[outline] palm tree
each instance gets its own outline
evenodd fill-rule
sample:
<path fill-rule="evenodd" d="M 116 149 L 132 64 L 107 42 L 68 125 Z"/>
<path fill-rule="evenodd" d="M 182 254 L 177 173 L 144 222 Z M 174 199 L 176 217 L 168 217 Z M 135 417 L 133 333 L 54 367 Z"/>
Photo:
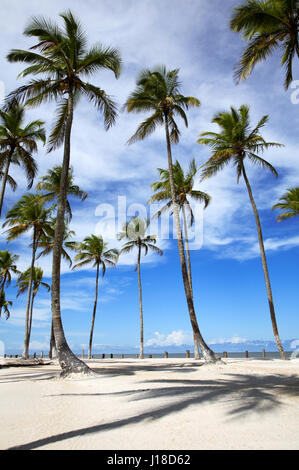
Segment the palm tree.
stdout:
<path fill-rule="evenodd" d="M 207 193 L 194 189 L 194 179 L 197 173 L 197 169 L 195 159 L 190 162 L 188 172 L 187 170 L 186 174 L 177 160 L 173 166 L 175 186 L 177 197 L 177 203 L 183 215 L 183 222 L 188 274 L 192 298 L 193 298 L 193 293 L 191 267 L 187 218 L 186 210 L 188 211 L 191 225 L 193 224 L 194 218 L 193 212 L 188 198 L 204 203 L 204 207 L 206 208 L 210 202 L 211 198 Z M 171 208 L 172 203 L 168 170 L 159 168 L 158 171 L 160 175 L 160 181 L 152 183 L 151 187 L 155 193 L 148 202 L 150 204 L 156 202 L 167 201 L 166 205 L 156 213 L 159 218 L 162 213 Z M 194 355 L 195 359 L 200 359 L 199 347 L 196 336 L 194 334 Z"/>
<path fill-rule="evenodd" d="M 0 137 L 1 163 L 1 170 L 4 169 L 1 173 L 2 184 L 0 196 L 0 217 L 1 215 L 4 197 L 7 181 L 10 184 L 13 190 L 16 188 L 16 183 L 9 175 L 9 168 L 12 163 L 23 166 L 28 182 L 28 190 L 32 185 L 37 172 L 37 166 L 32 154 L 37 151 L 37 140 L 41 140 L 44 144 L 46 139 L 45 135 L 44 122 L 39 120 L 33 121 L 24 126 L 25 110 L 21 105 L 13 101 L 7 111 L 0 110 Z"/>
<path fill-rule="evenodd" d="M 6 300 L 4 291 L 1 291 L 0 294 L 0 316 L 1 318 L 2 309 L 3 309 L 6 315 L 6 319 L 8 319 L 10 316 L 10 311 L 8 307 L 12 306 L 12 302 Z"/>
<path fill-rule="evenodd" d="M 272 209 L 282 209 L 288 211 L 281 214 L 277 217 L 277 222 L 279 222 L 299 215 L 299 186 L 294 188 L 289 188 L 286 193 L 282 195 L 279 199 L 281 201 L 273 206 Z"/>
<path fill-rule="evenodd" d="M 137 247 L 138 253 L 136 269 L 138 273 L 139 300 L 140 320 L 140 353 L 139 358 L 144 359 L 144 337 L 143 314 L 142 294 L 141 275 L 141 259 L 143 249 L 146 256 L 148 251 L 152 251 L 161 256 L 163 255 L 163 251 L 155 245 L 157 241 L 155 235 L 146 235 L 149 227 L 149 221 L 138 217 L 134 217 L 123 226 L 123 230 L 118 235 L 118 240 L 127 240 L 119 254 L 129 253 Z"/>
<path fill-rule="evenodd" d="M 270 170 L 275 177 L 278 176 L 274 167 L 268 162 L 259 156 L 258 154 L 269 148 L 282 146 L 279 144 L 271 142 L 266 142 L 260 133 L 262 127 L 267 123 L 269 119 L 267 115 L 263 116 L 254 129 L 250 128 L 249 110 L 249 106 L 243 105 L 237 110 L 231 106 L 231 112 L 222 112 L 217 114 L 212 121 L 220 127 L 220 133 L 210 132 L 202 133 L 198 143 L 208 145 L 212 150 L 212 156 L 205 165 L 203 171 L 203 178 L 208 178 L 214 175 L 231 163 L 233 164 L 236 169 L 238 182 L 241 177 L 243 177 L 246 185 L 256 222 L 262 262 L 266 285 L 269 307 L 273 330 L 277 346 L 282 358 L 286 357 L 280 339 L 278 331 L 266 256 L 264 246 L 262 230 L 259 216 L 245 168 L 245 159 L 260 168 Z"/>
<path fill-rule="evenodd" d="M 40 181 L 35 188 L 39 191 L 43 191 L 47 194 L 44 195 L 45 199 L 51 201 L 56 199 L 59 203 L 60 187 L 62 171 L 62 166 L 56 166 L 52 169 L 48 170 L 47 174 L 39 179 Z M 82 202 L 87 198 L 88 194 L 80 189 L 79 186 L 75 185 L 74 184 L 73 168 L 70 166 L 68 175 L 67 194 L 79 198 Z M 66 201 L 66 212 L 70 221 L 72 217 L 72 213 L 70 204 L 67 198 Z"/>
<path fill-rule="evenodd" d="M 24 348 L 22 356 L 26 359 L 28 358 L 29 344 L 29 321 L 31 297 L 35 263 L 37 246 L 39 241 L 42 236 L 46 236 L 52 232 L 52 229 L 50 221 L 50 216 L 55 206 L 53 206 L 47 209 L 44 206 L 44 200 L 40 194 L 29 193 L 22 196 L 22 197 L 8 212 L 6 216 L 6 221 L 2 226 L 9 226 L 7 240 L 11 241 L 31 230 L 32 230 L 32 258 L 30 270 L 30 279 L 28 289 L 28 293 L 26 310 L 25 331 Z"/>
<path fill-rule="evenodd" d="M 51 288 L 47 283 L 43 282 L 43 270 L 39 267 L 34 267 L 33 271 L 32 286 L 32 293 L 30 309 L 29 320 L 29 328 L 28 337 L 29 335 L 28 343 L 30 343 L 31 330 L 32 326 L 33 311 L 34 301 L 40 287 L 44 287 L 49 293 Z M 28 289 L 30 284 L 31 276 L 31 268 L 29 268 L 20 274 L 17 280 L 17 285 L 18 289 L 17 298 L 21 294 L 25 293 Z"/>
<path fill-rule="evenodd" d="M 238 7 L 234 8 L 231 20 L 231 29 L 236 32 L 241 32 L 245 40 L 248 44 L 243 53 L 235 72 L 235 76 L 238 81 L 246 79 L 251 73 L 257 63 L 266 59 L 277 50 L 280 50 L 282 55 L 281 64 L 285 69 L 285 88 L 287 89 L 293 79 L 292 65 L 294 56 L 299 57 L 298 31 L 299 27 L 299 0 L 251 0 Z"/>
<path fill-rule="evenodd" d="M 52 273 L 52 311 L 55 339 L 58 357 L 63 375 L 74 372 L 89 372 L 89 368 L 72 353 L 65 338 L 61 317 L 60 296 L 60 274 L 61 252 L 65 220 L 65 212 L 67 196 L 71 146 L 71 137 L 74 109 L 80 97 L 84 96 L 103 114 L 105 127 L 107 131 L 115 122 L 117 116 L 115 103 L 102 89 L 85 80 L 104 69 L 110 69 L 117 78 L 120 72 L 121 60 L 118 50 L 98 44 L 88 50 L 86 36 L 79 23 L 70 11 L 60 15 L 64 24 L 63 28 L 44 18 L 33 18 L 23 33 L 27 36 L 35 38 L 37 42 L 30 51 L 18 50 L 12 50 L 8 55 L 8 61 L 13 62 L 24 62 L 29 65 L 20 76 L 25 77 L 32 74 L 39 77 L 33 79 L 26 85 L 19 88 L 9 95 L 8 99 L 17 99 L 25 102 L 32 107 L 54 100 L 58 103 L 57 112 L 57 118 L 49 142 L 49 151 L 64 145 L 61 180 L 53 256 Z"/>
<path fill-rule="evenodd" d="M 114 249 L 108 249 L 108 244 L 104 242 L 103 238 L 100 236 L 92 235 L 87 237 L 86 237 L 82 243 L 78 243 L 76 249 L 79 253 L 75 256 L 75 260 L 80 262 L 72 268 L 75 269 L 93 263 L 93 265 L 96 269 L 96 282 L 95 297 L 92 320 L 89 343 L 88 358 L 92 359 L 92 344 L 98 297 L 98 290 L 100 268 L 102 272 L 102 276 L 104 276 L 106 272 L 106 266 L 110 266 L 114 267 L 116 264 L 118 256 L 118 250 Z"/>
<path fill-rule="evenodd" d="M 206 361 L 213 362 L 217 360 L 215 355 L 205 342 L 200 332 L 197 321 L 188 275 L 181 229 L 179 214 L 179 207 L 176 200 L 176 194 L 173 170 L 172 155 L 172 150 L 171 143 L 179 143 L 180 132 L 174 117 L 178 116 L 182 118 L 187 127 L 188 123 L 185 111 L 191 106 L 199 107 L 200 103 L 198 99 L 182 95 L 178 74 L 180 73 L 178 69 L 167 71 L 165 66 L 160 66 L 151 71 L 147 69 L 142 71 L 137 78 L 137 87 L 129 96 L 124 106 L 128 112 L 145 113 L 151 112 L 150 116 L 141 123 L 135 133 L 130 139 L 128 143 L 132 143 L 144 139 L 155 131 L 158 125 L 164 125 L 166 139 L 169 175 L 173 214 L 175 223 L 178 247 L 184 286 L 192 328 Z"/>

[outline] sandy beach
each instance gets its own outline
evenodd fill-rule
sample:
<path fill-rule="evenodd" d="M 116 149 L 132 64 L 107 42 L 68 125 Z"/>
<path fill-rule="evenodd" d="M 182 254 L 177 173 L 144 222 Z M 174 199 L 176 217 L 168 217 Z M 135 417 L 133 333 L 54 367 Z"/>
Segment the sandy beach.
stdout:
<path fill-rule="evenodd" d="M 186 359 L 164 360 L 147 359 L 141 360 L 94 360 L 88 362 L 95 372 L 94 376 L 86 378 L 58 379 L 59 368 L 57 364 L 40 367 L 4 368 L 0 370 L 0 391 L 1 414 L 0 449 L 18 448 L 23 449 L 147 449 L 151 450 L 198 449 L 299 449 L 299 361 L 228 359 L 222 364 L 212 366 Z"/>

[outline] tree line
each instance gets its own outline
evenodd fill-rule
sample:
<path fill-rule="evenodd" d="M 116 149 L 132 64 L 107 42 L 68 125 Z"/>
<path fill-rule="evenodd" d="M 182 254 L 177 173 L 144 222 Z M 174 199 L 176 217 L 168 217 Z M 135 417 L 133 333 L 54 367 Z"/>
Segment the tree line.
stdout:
<path fill-rule="evenodd" d="M 100 271 L 104 276 L 107 266 L 115 266 L 121 255 L 136 249 L 140 315 L 140 358 L 143 358 L 143 313 L 141 271 L 141 256 L 150 250 L 162 256 L 162 251 L 156 244 L 157 238 L 149 233 L 150 221 L 136 217 L 127 222 L 118 237 L 126 242 L 120 251 L 108 247 L 102 237 L 92 234 L 80 242 L 71 240 L 74 234 L 69 227 L 72 215 L 69 195 L 84 201 L 88 194 L 75 185 L 71 162 L 71 138 L 75 111 L 81 98 L 85 97 L 103 117 L 104 126 L 107 131 L 116 123 L 118 107 L 109 94 L 89 80 L 98 72 L 108 68 L 117 80 L 121 73 L 121 55 L 118 49 L 97 44 L 88 49 L 86 33 L 71 11 L 61 14 L 61 26 L 43 17 L 33 17 L 23 33 L 34 41 L 30 50 L 12 49 L 7 56 L 9 63 L 22 62 L 26 67 L 19 76 L 29 80 L 8 95 L 0 112 L 0 177 L 2 181 L 0 204 L 1 214 L 7 183 L 14 191 L 18 184 L 10 174 L 11 165 L 23 166 L 30 190 L 37 173 L 37 165 L 33 155 L 38 151 L 38 143 L 47 144 L 47 152 L 63 147 L 62 163 L 47 172 L 37 184 L 36 191 L 25 194 L 6 214 L 4 225 L 8 240 L 13 240 L 29 231 L 33 235 L 30 247 L 32 251 L 31 265 L 23 274 L 17 270 L 17 256 L 7 250 L 0 253 L 0 306 L 8 318 L 12 302 L 5 299 L 5 290 L 10 283 L 12 275 L 17 275 L 18 294 L 27 293 L 24 348 L 23 357 L 28 358 L 34 300 L 41 286 L 51 291 L 52 324 L 51 329 L 51 344 L 55 349 L 63 374 L 74 372 L 89 372 L 88 366 L 71 352 L 65 337 L 61 316 L 60 294 L 61 258 L 65 258 L 73 266 L 69 250 L 76 252 L 73 269 L 92 263 L 96 271 L 96 286 L 89 345 L 89 357 L 91 356 L 94 324 L 97 306 Z M 149 202 L 164 201 L 165 205 L 155 216 L 159 217 L 165 210 L 170 210 L 173 216 L 182 276 L 188 311 L 194 338 L 195 357 L 199 358 L 199 348 L 205 361 L 213 363 L 219 359 L 205 341 L 200 330 L 195 310 L 188 231 L 194 217 L 190 203 L 191 199 L 201 201 L 206 209 L 212 200 L 209 195 L 194 188 L 196 175 L 202 181 L 212 177 L 231 164 L 236 170 L 237 182 L 243 178 L 255 218 L 271 320 L 277 346 L 282 358 L 286 358 L 279 335 L 260 218 L 247 172 L 248 164 L 255 165 L 261 170 L 268 170 L 277 178 L 277 170 L 260 154 L 273 147 L 281 147 L 280 143 L 264 141 L 261 130 L 268 122 L 269 116 L 265 115 L 253 126 L 250 121 L 250 107 L 246 105 L 219 112 L 212 119 L 219 132 L 202 132 L 196 143 L 210 147 L 211 156 L 203 165 L 200 175 L 195 160 L 191 161 L 188 169 L 184 170 L 178 160 L 173 161 L 173 147 L 179 144 L 181 134 L 178 119 L 187 127 L 189 107 L 200 108 L 200 102 L 197 98 L 184 95 L 179 77 L 179 69 L 169 70 L 163 65 L 141 71 L 137 76 L 135 89 L 130 93 L 122 109 L 129 113 L 140 113 L 146 116 L 127 143 L 131 144 L 149 137 L 159 126 L 164 128 L 167 168 L 158 170 L 160 179 L 152 185 L 153 195 Z M 286 68 L 285 88 L 292 82 L 292 64 L 295 56 L 299 56 L 298 38 L 299 16 L 299 2 L 282 0 L 256 1 L 250 0 L 233 10 L 230 28 L 242 34 L 247 44 L 235 72 L 235 79 L 239 81 L 247 78 L 257 63 L 266 59 L 276 48 L 283 52 L 281 64 Z M 56 102 L 56 118 L 50 134 L 46 139 L 45 122 L 38 120 L 25 124 L 25 109 L 39 106 L 48 102 Z M 273 208 L 285 210 L 278 217 L 278 222 L 299 214 L 299 187 L 288 189 Z M 43 273 L 35 264 L 37 257 L 52 255 L 52 287 L 42 281 Z"/>

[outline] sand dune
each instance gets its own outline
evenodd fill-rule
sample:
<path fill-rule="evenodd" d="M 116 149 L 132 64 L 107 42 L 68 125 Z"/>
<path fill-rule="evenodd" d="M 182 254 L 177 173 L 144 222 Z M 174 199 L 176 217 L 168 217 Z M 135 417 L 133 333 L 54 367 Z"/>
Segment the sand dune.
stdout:
<path fill-rule="evenodd" d="M 225 364 L 212 366 L 185 359 L 165 360 L 146 359 L 142 361 L 125 359 L 121 360 L 87 361 L 95 371 L 94 377 L 65 380 L 57 378 L 59 367 L 55 364 L 51 366 L 0 370 L 0 417 L 2 425 L 0 431 L 0 449 L 16 447 L 24 449 L 157 449 L 299 449 L 299 361 L 227 359 Z"/>

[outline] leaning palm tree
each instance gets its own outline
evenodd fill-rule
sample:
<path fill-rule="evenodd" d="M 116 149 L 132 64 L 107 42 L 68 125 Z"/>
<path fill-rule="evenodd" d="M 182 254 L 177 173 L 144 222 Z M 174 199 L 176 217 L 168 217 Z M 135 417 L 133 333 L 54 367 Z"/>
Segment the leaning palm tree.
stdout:
<path fill-rule="evenodd" d="M 6 222 L 2 225 L 10 227 L 7 231 L 7 240 L 12 241 L 31 230 L 32 232 L 32 258 L 30 270 L 30 279 L 28 289 L 28 293 L 26 311 L 24 348 L 22 356 L 26 359 L 28 358 L 29 346 L 29 322 L 31 298 L 36 254 L 38 243 L 41 237 L 52 233 L 53 231 L 50 221 L 51 214 L 55 207 L 55 205 L 47 209 L 44 206 L 44 200 L 40 194 L 27 193 L 7 212 L 6 217 Z"/>
<path fill-rule="evenodd" d="M 1 162 L 1 169 L 2 183 L 0 197 L 0 217 L 1 215 L 7 181 L 10 184 L 13 190 L 16 188 L 16 183 L 9 175 L 10 164 L 20 165 L 24 168 L 28 183 L 28 190 L 32 185 L 37 172 L 37 166 L 32 154 L 37 151 L 37 143 L 40 139 L 44 144 L 46 139 L 45 135 L 44 122 L 39 120 L 33 121 L 26 125 L 24 124 L 25 112 L 24 108 L 14 100 L 7 111 L 0 110 L 0 140 Z"/>
<path fill-rule="evenodd" d="M 12 302 L 6 300 L 4 291 L 1 291 L 0 294 L 0 316 L 1 318 L 2 308 L 6 315 L 6 321 L 10 316 L 10 312 L 9 307 L 13 306 L 12 305 Z"/>
<path fill-rule="evenodd" d="M 107 131 L 115 122 L 117 114 L 115 103 L 104 90 L 86 80 L 97 72 L 106 69 L 111 70 L 117 78 L 120 72 L 121 60 L 118 50 L 98 44 L 88 50 L 86 36 L 80 24 L 70 11 L 60 15 L 63 21 L 63 28 L 43 17 L 33 19 L 24 31 L 24 35 L 35 38 L 36 42 L 30 51 L 18 50 L 12 50 L 8 55 L 8 61 L 13 62 L 23 62 L 29 65 L 21 74 L 22 78 L 32 74 L 36 77 L 10 94 L 7 100 L 16 99 L 26 102 L 28 106 L 36 106 L 53 100 L 58 103 L 57 116 L 49 142 L 49 152 L 64 144 L 64 154 L 63 159 L 54 247 L 53 252 L 52 277 L 52 312 L 56 345 L 58 357 L 63 374 L 75 372 L 89 372 L 89 368 L 72 353 L 65 338 L 61 317 L 60 294 L 60 274 L 61 252 L 63 240 L 71 148 L 71 137 L 74 109 L 80 97 L 85 97 L 104 115 L 104 124 Z"/>
<path fill-rule="evenodd" d="M 140 320 L 140 353 L 139 358 L 144 359 L 144 336 L 143 313 L 142 295 L 141 274 L 141 259 L 143 249 L 146 256 L 148 251 L 152 251 L 161 256 L 163 255 L 163 251 L 159 248 L 156 245 L 157 240 L 155 235 L 146 235 L 149 227 L 149 221 L 143 219 L 138 217 L 134 217 L 124 225 L 122 230 L 118 235 L 118 240 L 127 240 L 120 251 L 119 255 L 129 253 L 136 248 L 138 253 L 136 269 L 138 273 L 139 300 Z"/>
<path fill-rule="evenodd" d="M 222 112 L 217 114 L 212 121 L 220 127 L 220 133 L 210 132 L 202 133 L 197 143 L 207 145 L 212 149 L 212 155 L 208 162 L 204 165 L 203 174 L 203 178 L 209 178 L 217 173 L 231 163 L 234 165 L 237 173 L 237 183 L 242 176 L 245 182 L 256 221 L 260 251 L 265 279 L 272 326 L 277 346 L 282 358 L 286 357 L 279 336 L 270 281 L 261 225 L 257 208 L 255 203 L 245 167 L 245 160 L 257 166 L 262 169 L 270 170 L 275 177 L 278 176 L 274 167 L 268 162 L 258 155 L 268 148 L 281 146 L 281 144 L 265 141 L 260 132 L 262 127 L 267 123 L 269 118 L 265 114 L 254 128 L 250 128 L 249 110 L 249 106 L 243 105 L 237 110 L 231 106 L 230 112 Z"/>
<path fill-rule="evenodd" d="M 48 283 L 43 282 L 43 270 L 39 267 L 34 267 L 33 271 L 32 286 L 32 292 L 31 303 L 30 307 L 29 320 L 28 343 L 30 343 L 32 324 L 33 313 L 34 301 L 40 287 L 44 287 L 49 293 L 51 288 Z M 29 288 L 31 277 L 31 268 L 27 269 L 18 276 L 16 283 L 18 288 L 17 298 L 21 294 L 25 293 Z"/>
<path fill-rule="evenodd" d="M 299 0 L 251 0 L 243 3 L 241 6 L 234 8 L 231 20 L 231 30 L 243 33 L 243 37 L 248 44 L 243 53 L 235 72 L 235 77 L 239 81 L 248 77 L 257 63 L 265 60 L 277 50 L 282 53 L 281 65 L 285 67 L 285 88 L 287 89 L 293 79 L 293 75 L 292 66 L 294 57 L 299 57 L 298 31 L 299 27 Z"/>
<path fill-rule="evenodd" d="M 190 163 L 186 174 L 178 161 L 177 160 L 173 166 L 173 170 L 177 200 L 177 204 L 182 212 L 186 253 L 187 263 L 187 268 L 192 298 L 193 298 L 192 276 L 191 269 L 191 262 L 188 231 L 187 212 L 189 216 L 189 224 L 192 225 L 194 220 L 193 212 L 189 200 L 190 198 L 199 202 L 204 202 L 204 209 L 209 205 L 211 198 L 207 193 L 194 189 L 194 179 L 197 173 L 197 168 L 194 158 Z M 167 201 L 165 205 L 154 215 L 159 217 L 166 211 L 172 208 L 172 203 L 169 176 L 169 170 L 159 168 L 160 181 L 155 182 L 150 186 L 155 193 L 148 202 L 150 204 L 156 202 Z M 194 336 L 194 355 L 195 359 L 200 359 L 199 347 L 195 333 Z"/>
<path fill-rule="evenodd" d="M 103 238 L 100 236 L 92 235 L 87 237 L 86 237 L 82 243 L 78 243 L 76 249 L 78 253 L 75 257 L 75 261 L 80 261 L 72 269 L 76 269 L 87 265 L 93 263 L 93 265 L 96 269 L 96 282 L 95 297 L 92 320 L 89 343 L 88 358 L 92 359 L 92 345 L 96 313 L 98 298 L 99 272 L 102 271 L 102 276 L 105 276 L 107 266 L 114 267 L 116 264 L 118 256 L 118 250 L 114 249 L 108 249 L 108 244 L 104 242 Z"/>
<path fill-rule="evenodd" d="M 45 192 L 44 196 L 46 200 L 51 201 L 56 200 L 59 202 L 60 189 L 62 170 L 62 166 L 55 166 L 54 168 L 49 170 L 45 176 L 41 177 L 39 182 L 36 187 L 37 190 Z M 75 185 L 74 184 L 73 168 L 70 166 L 68 175 L 67 194 L 78 198 L 83 201 L 87 198 L 88 194 L 80 189 L 79 186 Z M 68 220 L 71 220 L 72 216 L 71 206 L 67 198 L 66 200 L 66 212 L 68 216 Z"/>
<path fill-rule="evenodd" d="M 175 119 L 178 116 L 182 118 L 187 127 L 188 122 L 185 110 L 192 106 L 198 107 L 200 104 L 199 100 L 193 97 L 181 95 L 181 85 L 179 81 L 179 69 L 168 71 L 165 66 L 160 66 L 152 70 L 143 70 L 139 75 L 137 79 L 137 87 L 129 96 L 124 106 L 128 112 L 145 113 L 151 112 L 150 116 L 141 123 L 135 133 L 128 142 L 131 143 L 144 139 L 154 132 L 157 126 L 164 125 L 167 150 L 169 176 L 172 205 L 181 267 L 184 286 L 190 319 L 193 331 L 196 336 L 204 357 L 207 362 L 214 362 L 217 360 L 215 355 L 205 342 L 200 332 L 197 321 L 188 275 L 179 214 L 179 207 L 177 203 L 172 160 L 172 143 L 179 143 L 180 132 Z"/>
<path fill-rule="evenodd" d="M 297 216 L 299 216 L 299 186 L 294 188 L 289 188 L 286 193 L 282 195 L 279 199 L 281 201 L 273 206 L 272 209 L 281 209 L 288 212 L 284 212 L 277 217 L 278 222 Z"/>

